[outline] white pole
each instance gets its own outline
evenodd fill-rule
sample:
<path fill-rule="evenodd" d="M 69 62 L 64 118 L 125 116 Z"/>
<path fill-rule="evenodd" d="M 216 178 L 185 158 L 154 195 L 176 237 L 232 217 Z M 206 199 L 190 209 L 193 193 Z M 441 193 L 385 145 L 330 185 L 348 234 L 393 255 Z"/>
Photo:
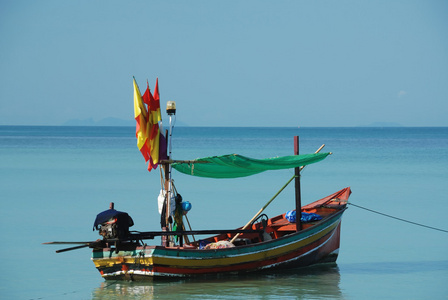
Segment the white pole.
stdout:
<path fill-rule="evenodd" d="M 169 182 L 167 196 L 167 207 L 168 213 L 167 215 L 168 219 L 171 214 L 171 202 L 172 184 L 172 180 L 171 176 L 172 168 L 170 163 L 169 165 L 168 173 L 169 177 Z M 172 160 L 172 129 L 173 131 L 172 125 L 173 127 L 172 120 L 172 115 L 169 115 L 169 137 L 168 141 L 169 151 L 169 157 L 168 155 L 169 160 Z M 171 224 L 168 224 L 168 225 L 171 231 Z"/>

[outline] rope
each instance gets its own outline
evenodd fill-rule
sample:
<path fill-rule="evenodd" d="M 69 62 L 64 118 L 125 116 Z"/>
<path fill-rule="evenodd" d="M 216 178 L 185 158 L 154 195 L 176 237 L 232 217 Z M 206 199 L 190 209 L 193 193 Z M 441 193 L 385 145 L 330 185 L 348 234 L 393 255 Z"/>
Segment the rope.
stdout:
<path fill-rule="evenodd" d="M 419 223 L 414 222 L 400 218 L 396 217 L 383 213 L 370 209 L 358 205 L 352 204 L 354 203 L 347 202 L 348 204 L 374 213 L 388 217 L 394 219 L 404 222 L 419 226 L 443 232 L 448 233 L 448 230 L 446 230 L 429 226 Z"/>

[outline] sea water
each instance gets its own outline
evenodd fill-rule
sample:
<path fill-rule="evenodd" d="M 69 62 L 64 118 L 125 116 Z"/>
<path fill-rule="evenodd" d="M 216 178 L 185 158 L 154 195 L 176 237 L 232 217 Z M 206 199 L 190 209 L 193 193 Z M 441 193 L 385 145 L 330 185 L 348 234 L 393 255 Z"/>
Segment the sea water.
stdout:
<path fill-rule="evenodd" d="M 343 217 L 340 254 L 337 263 L 280 273 L 257 275 L 231 276 L 222 278 L 139 283 L 135 282 L 103 281 L 90 259 L 91 251 L 87 248 L 57 254 L 53 251 L 65 247 L 41 244 L 52 241 L 92 241 L 100 237 L 92 228 L 96 214 L 109 208 L 109 203 L 114 201 L 116 210 L 128 212 L 136 224 L 130 229 L 142 231 L 160 230 L 160 218 L 157 208 L 157 198 L 161 186 L 159 169 L 148 172 L 143 159 L 136 146 L 135 129 L 130 127 L 50 127 L 0 126 L 0 241 L 0 299 L 448 299 L 448 233 L 387 217 L 376 212 L 448 231 L 448 128 L 209 128 L 175 127 L 172 138 L 172 158 L 177 159 L 191 159 L 208 156 L 236 153 L 255 158 L 265 158 L 293 154 L 293 136 L 300 135 L 300 153 L 312 153 L 325 143 L 324 151 L 333 153 L 323 161 L 306 167 L 302 172 L 301 180 L 303 205 L 348 186 L 352 188 L 351 202 L 371 211 L 350 205 Z M 218 180 L 190 177 L 173 171 L 173 176 L 177 190 L 194 208 L 187 214 L 192 229 L 231 229 L 244 225 L 293 175 L 292 169 L 262 173 L 248 178 Z M 264 212 L 269 216 L 280 214 L 294 208 L 293 186 L 288 186 Z M 148 244 L 159 244 L 161 239 L 155 239 Z"/>

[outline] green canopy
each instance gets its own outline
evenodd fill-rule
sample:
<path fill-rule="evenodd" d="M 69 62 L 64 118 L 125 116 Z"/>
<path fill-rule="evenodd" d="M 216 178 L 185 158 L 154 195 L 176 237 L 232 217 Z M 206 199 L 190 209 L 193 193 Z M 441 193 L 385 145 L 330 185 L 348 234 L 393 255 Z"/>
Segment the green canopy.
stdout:
<path fill-rule="evenodd" d="M 195 176 L 214 178 L 233 178 L 249 176 L 269 170 L 274 170 L 294 168 L 318 162 L 327 157 L 331 153 L 316 153 L 318 154 L 295 155 L 263 159 L 254 159 L 236 154 L 209 157 L 197 159 L 193 161 L 183 162 L 176 162 L 172 164 L 173 168 L 182 173 Z"/>

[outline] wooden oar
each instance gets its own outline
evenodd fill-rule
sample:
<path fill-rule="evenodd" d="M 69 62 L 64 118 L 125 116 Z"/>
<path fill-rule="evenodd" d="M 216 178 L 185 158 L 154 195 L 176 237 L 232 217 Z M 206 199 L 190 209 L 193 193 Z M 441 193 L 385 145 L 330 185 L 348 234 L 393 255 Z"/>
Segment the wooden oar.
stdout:
<path fill-rule="evenodd" d="M 289 179 L 287 183 L 267 202 L 255 215 L 242 229 L 244 230 L 251 225 L 253 221 L 257 218 L 276 197 L 283 191 L 286 187 L 296 176 L 295 174 L 291 179 Z M 232 243 L 236 240 L 235 239 L 239 237 L 240 233 L 238 233 L 232 238 L 230 242 Z M 325 144 L 323 144 L 319 149 L 315 151 L 315 154 L 319 153 L 325 146 Z M 303 167 L 300 167 L 300 171 L 302 171 L 305 166 L 301 166 Z"/>
<path fill-rule="evenodd" d="M 85 245 L 82 245 L 68 248 L 57 250 L 56 249 L 56 253 L 58 253 L 74 250 L 82 248 L 89 247 L 89 244 Z"/>

